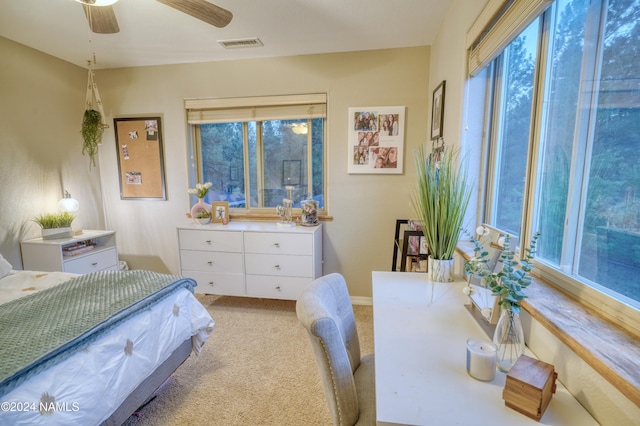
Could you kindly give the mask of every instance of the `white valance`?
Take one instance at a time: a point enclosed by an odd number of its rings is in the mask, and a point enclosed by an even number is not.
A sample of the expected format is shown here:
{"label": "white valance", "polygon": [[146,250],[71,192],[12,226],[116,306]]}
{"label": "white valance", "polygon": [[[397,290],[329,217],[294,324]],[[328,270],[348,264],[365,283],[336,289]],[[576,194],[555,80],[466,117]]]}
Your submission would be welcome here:
{"label": "white valance", "polygon": [[187,112],[187,120],[189,124],[200,124],[230,122],[278,120],[301,118],[326,118],[326,94],[305,94],[301,95],[267,96],[261,97],[190,99],[185,100],[185,108]]}
{"label": "white valance", "polygon": [[490,0],[467,33],[466,41],[468,52],[468,71],[470,76],[474,76],[494,59],[532,22],[555,0]]}

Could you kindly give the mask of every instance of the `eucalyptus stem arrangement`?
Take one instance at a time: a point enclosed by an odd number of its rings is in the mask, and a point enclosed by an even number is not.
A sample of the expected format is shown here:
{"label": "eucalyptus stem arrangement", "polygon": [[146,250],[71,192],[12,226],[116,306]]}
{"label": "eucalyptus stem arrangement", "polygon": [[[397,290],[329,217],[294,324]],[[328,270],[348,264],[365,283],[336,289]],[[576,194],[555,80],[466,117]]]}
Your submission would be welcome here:
{"label": "eucalyptus stem arrangement", "polygon": [[[511,246],[511,236],[507,234],[502,234],[495,247],[499,250],[498,267],[496,271],[491,270],[489,253],[477,239],[472,238],[475,256],[465,263],[465,271],[468,275],[479,277],[481,281],[480,285],[490,289],[492,294],[499,297],[498,303],[501,308],[500,316],[496,325],[493,341],[497,348],[496,358],[498,369],[508,372],[525,350],[525,343],[524,332],[519,315],[521,308],[521,301],[527,297],[524,291],[531,283],[531,277],[530,273],[534,267],[533,261],[536,250],[536,243],[540,234],[536,232],[532,237],[529,247],[521,247],[521,259],[516,260],[515,251]],[[479,227],[476,232],[481,236],[489,234],[488,230],[484,227]]]}
{"label": "eucalyptus stem arrangement", "polygon": [[492,294],[500,297],[499,305],[502,309],[511,311],[518,315],[520,311],[520,302],[527,297],[524,291],[531,283],[531,277],[530,273],[534,268],[533,260],[536,252],[536,244],[540,234],[536,232],[531,239],[529,247],[522,247],[523,256],[516,262],[515,257],[515,252],[511,245],[511,235],[505,234],[500,253],[499,262],[504,266],[497,272],[490,271],[488,266],[489,260],[489,254],[478,239],[472,238],[471,241],[474,245],[474,257],[465,262],[465,272],[469,275],[476,276],[481,279],[481,285],[491,289]]}

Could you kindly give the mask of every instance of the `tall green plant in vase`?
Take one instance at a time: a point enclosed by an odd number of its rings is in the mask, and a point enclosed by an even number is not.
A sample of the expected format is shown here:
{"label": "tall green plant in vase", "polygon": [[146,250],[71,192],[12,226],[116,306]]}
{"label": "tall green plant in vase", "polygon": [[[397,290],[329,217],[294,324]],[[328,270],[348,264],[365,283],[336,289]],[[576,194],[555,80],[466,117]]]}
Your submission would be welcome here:
{"label": "tall green plant in vase", "polygon": [[472,189],[467,180],[467,168],[462,165],[458,150],[449,148],[436,153],[430,153],[424,145],[415,151],[415,159],[417,171],[417,185],[411,201],[418,217],[422,222],[422,229],[429,251],[428,272],[430,279],[440,282],[448,282],[453,280],[453,258],[462,230],[462,225],[471,194]]}

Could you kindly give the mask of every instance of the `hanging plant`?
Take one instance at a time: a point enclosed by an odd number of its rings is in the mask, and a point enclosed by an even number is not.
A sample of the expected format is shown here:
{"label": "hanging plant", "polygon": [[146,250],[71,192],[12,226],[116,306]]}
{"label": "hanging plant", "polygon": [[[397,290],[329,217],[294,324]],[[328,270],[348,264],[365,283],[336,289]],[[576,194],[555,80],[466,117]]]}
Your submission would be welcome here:
{"label": "hanging plant", "polygon": [[104,130],[104,127],[102,123],[102,117],[100,112],[92,109],[87,109],[84,113],[81,132],[84,141],[82,153],[83,155],[87,154],[90,158],[90,165],[95,166],[95,156],[98,150],[98,145],[101,141]]}

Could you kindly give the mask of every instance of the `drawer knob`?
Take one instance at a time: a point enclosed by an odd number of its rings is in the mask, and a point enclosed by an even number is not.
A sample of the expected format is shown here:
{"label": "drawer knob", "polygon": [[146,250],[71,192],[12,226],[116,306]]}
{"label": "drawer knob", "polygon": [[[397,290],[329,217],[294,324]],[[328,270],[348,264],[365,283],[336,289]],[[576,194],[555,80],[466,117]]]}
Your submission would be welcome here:
{"label": "drawer knob", "polygon": [[211,286],[214,286],[214,282],[213,281],[209,281],[209,283],[207,283]]}
{"label": "drawer knob", "polygon": [[281,291],[281,287],[279,285],[275,287],[276,292],[277,291]]}
{"label": "drawer knob", "polygon": [[280,267],[280,265],[274,265],[274,269],[278,270],[282,269]]}
{"label": "drawer knob", "polygon": [[212,261],[208,261],[207,264],[211,266],[212,264],[213,266],[213,262]]}
{"label": "drawer knob", "polygon": [[211,240],[207,240],[205,241],[207,244],[211,244],[213,242]]}
{"label": "drawer knob", "polygon": [[94,262],[93,261],[92,266],[97,266],[98,264],[98,262]]}
{"label": "drawer knob", "polygon": [[275,246],[273,247],[280,248],[280,246],[278,242],[276,242],[272,245]]}

